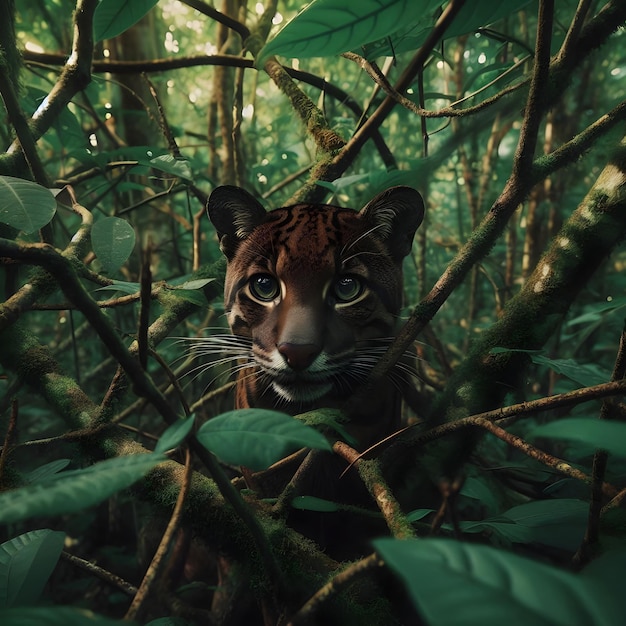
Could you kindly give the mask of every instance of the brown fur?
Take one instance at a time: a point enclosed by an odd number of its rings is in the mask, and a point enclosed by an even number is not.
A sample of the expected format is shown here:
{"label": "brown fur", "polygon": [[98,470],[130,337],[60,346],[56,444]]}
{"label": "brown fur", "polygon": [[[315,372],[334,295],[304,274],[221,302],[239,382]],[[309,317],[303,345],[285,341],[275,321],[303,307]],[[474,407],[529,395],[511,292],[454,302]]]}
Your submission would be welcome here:
{"label": "brown fur", "polygon": [[[385,348],[393,335],[402,300],[402,260],[410,251],[414,233],[422,220],[424,210],[421,195],[407,187],[395,187],[380,194],[360,211],[328,205],[300,204],[268,212],[248,193],[236,187],[225,186],[215,189],[209,200],[208,213],[218,233],[222,249],[228,260],[225,288],[225,307],[232,334],[252,340],[250,365],[239,373],[236,401],[237,408],[256,407],[275,408],[294,414],[320,407],[340,407],[373,365],[380,350]],[[361,446],[370,445],[396,428],[399,422],[399,399],[390,381],[373,393],[367,410],[360,415],[353,429]],[[271,296],[269,300],[260,299],[255,288],[257,284]]]}

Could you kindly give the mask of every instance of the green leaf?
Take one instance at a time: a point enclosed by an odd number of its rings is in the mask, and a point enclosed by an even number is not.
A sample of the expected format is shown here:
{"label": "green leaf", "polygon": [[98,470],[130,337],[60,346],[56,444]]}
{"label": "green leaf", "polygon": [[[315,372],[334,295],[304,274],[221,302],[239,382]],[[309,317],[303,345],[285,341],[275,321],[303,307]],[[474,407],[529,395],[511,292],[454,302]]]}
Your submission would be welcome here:
{"label": "green leaf", "polygon": [[198,279],[186,281],[179,285],[170,285],[169,287],[173,289],[190,290],[195,290],[200,289],[204,287],[215,280],[215,278],[208,278],[206,279]]}
{"label": "green leaf", "polygon": [[342,53],[390,35],[406,24],[418,21],[431,6],[440,3],[433,0],[361,0],[357,3],[352,0],[315,0],[309,4],[294,18],[287,23],[261,50],[257,58],[257,66],[261,68],[269,56],[278,54],[292,58],[326,57]]}
{"label": "green leaf", "polygon": [[109,459],[95,464],[85,469],[63,472],[44,482],[6,492],[0,493],[0,523],[9,524],[40,516],[48,517],[72,513],[97,504],[119,491],[128,487],[143,477],[155,466],[167,458],[162,454],[139,454]]}
{"label": "green leaf", "polygon": [[185,159],[176,158],[169,154],[165,154],[156,157],[150,160],[150,164],[155,168],[183,179],[190,180],[194,178],[188,161]]}
{"label": "green leaf", "polygon": [[94,33],[94,37],[96,42],[106,39],[112,38],[120,34],[129,28],[137,22],[151,9],[158,3],[158,0],[132,0],[132,2],[127,0],[100,0],[95,12],[93,21]]}
{"label": "green leaf", "polygon": [[586,578],[491,547],[442,539],[410,540],[379,539],[374,542],[375,548],[389,566],[402,580],[421,615],[429,626],[457,626],[461,624],[479,624],[483,626],[556,626],[617,625],[623,617],[622,597],[612,597]]}
{"label": "green leaf", "polygon": [[155,453],[164,453],[179,446],[181,442],[185,439],[191,430],[194,424],[194,420],[193,416],[187,417],[189,418],[179,420],[167,428],[159,439],[155,448]]}
{"label": "green leaf", "polygon": [[205,307],[209,304],[203,292],[196,289],[184,289],[174,287],[176,288],[171,289],[175,290],[173,294],[182,299],[201,307]]}
{"label": "green leaf", "polygon": [[411,523],[419,521],[423,519],[429,515],[434,512],[434,509],[415,509],[407,514],[407,520]]}
{"label": "green leaf", "polygon": [[117,620],[100,616],[86,610],[62,606],[46,606],[42,607],[22,607],[5,610],[0,610],[0,625],[5,626],[130,626],[132,622]]}
{"label": "green leaf", "polygon": [[132,252],[135,244],[135,232],[131,225],[125,220],[115,217],[108,217],[95,222],[92,228],[91,239],[94,252],[101,263],[105,271],[111,272],[119,268],[128,258]]}
{"label": "green leaf", "polygon": [[116,280],[113,280],[111,285],[107,285],[98,288],[94,291],[112,291],[125,293],[130,295],[132,294],[139,293],[140,289],[140,284],[138,283]]}
{"label": "green leaf", "polygon": [[[376,40],[365,46],[362,53],[369,61],[375,57],[396,55],[401,53],[418,49],[425,42],[436,22],[441,1],[422,3],[422,12],[416,19],[400,21],[401,26],[391,36]],[[528,0],[472,0],[472,2],[466,2],[446,31],[444,37],[446,39],[469,33],[516,12],[531,2]]]}
{"label": "green leaf", "polygon": [[474,1],[465,3],[446,32],[445,38],[452,38],[469,33],[503,18],[515,13],[528,4],[532,0],[472,0]]}
{"label": "green leaf", "polygon": [[587,523],[589,504],[581,500],[571,499],[556,499],[530,502],[514,507],[499,516],[475,522],[462,522],[461,526],[464,532],[472,533],[487,530],[493,531],[508,541],[518,543],[539,544],[572,551],[579,546],[584,534]]}
{"label": "green leaf", "polygon": [[0,176],[0,222],[7,224],[12,227],[28,234],[36,231],[50,222],[56,212],[56,201],[51,191],[33,182],[9,176]]}
{"label": "green leaf", "polygon": [[321,408],[297,415],[297,419],[304,424],[311,427],[315,427],[330,428],[340,435],[342,439],[351,445],[356,445],[356,439],[347,431],[342,422],[346,421],[345,415],[338,409]]}
{"label": "green leaf", "polygon": [[247,467],[254,471],[263,470],[292,452],[303,447],[331,450],[330,445],[323,435],[286,414],[275,411],[260,409],[242,409],[225,413],[206,422],[198,431],[197,438],[207,449],[215,454],[225,463]]}
{"label": "green leaf", "polygon": [[596,449],[601,449],[620,457],[626,457],[626,423],[588,418],[568,418],[541,425],[534,429],[529,433],[528,437],[534,439],[538,438],[559,439],[581,443]]}
{"label": "green leaf", "polygon": [[590,386],[605,383],[610,380],[611,374],[595,364],[581,364],[571,359],[552,359],[539,354],[532,354],[530,360],[539,365],[545,365],[557,373],[565,376],[576,383],[585,386]]}
{"label": "green leaf", "polygon": [[70,461],[69,459],[60,459],[45,464],[33,470],[24,476],[24,480],[27,484],[39,482],[49,478],[66,468]]}
{"label": "green leaf", "polygon": [[9,608],[14,606],[34,604],[38,601],[43,589],[56,565],[64,545],[65,533],[46,529],[30,531],[0,545],[0,608]]}
{"label": "green leaf", "polygon": [[299,496],[292,499],[291,504],[292,507],[299,510],[307,510],[321,512],[337,512],[341,507],[334,502],[313,496]]}

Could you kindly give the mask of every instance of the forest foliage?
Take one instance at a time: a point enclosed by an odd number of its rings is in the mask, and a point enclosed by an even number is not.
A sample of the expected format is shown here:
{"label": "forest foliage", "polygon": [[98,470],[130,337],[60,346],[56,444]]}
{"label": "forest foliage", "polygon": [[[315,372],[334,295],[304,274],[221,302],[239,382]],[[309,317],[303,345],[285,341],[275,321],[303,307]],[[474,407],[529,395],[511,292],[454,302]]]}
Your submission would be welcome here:
{"label": "forest foliage", "polygon": [[[622,582],[626,573],[626,427],[625,228],[626,224],[626,4],[621,0],[466,0],[314,0],[306,7],[300,1],[188,0],[9,0],[0,4],[0,254],[2,295],[0,307],[0,624],[254,624],[581,624],[616,625],[623,622]],[[405,267],[405,308],[396,341],[375,366],[366,384],[373,388],[410,347],[417,353],[415,386],[406,410],[408,427],[362,455],[342,429],[343,414],[323,408],[296,418],[256,408],[233,413],[228,368],[208,367],[187,341],[225,327],[221,298],[225,264],[205,210],[209,193],[220,184],[241,185],[271,209],[304,200],[359,208],[380,191],[397,184],[417,188],[426,200],[426,218]],[[299,492],[292,482],[271,502],[254,491],[257,474],[304,447],[317,459],[335,457],[367,487],[374,510],[360,511]],[[369,552],[343,559],[324,552],[284,522],[296,508],[302,515],[343,516],[349,535],[375,516],[386,531],[371,538]]]}

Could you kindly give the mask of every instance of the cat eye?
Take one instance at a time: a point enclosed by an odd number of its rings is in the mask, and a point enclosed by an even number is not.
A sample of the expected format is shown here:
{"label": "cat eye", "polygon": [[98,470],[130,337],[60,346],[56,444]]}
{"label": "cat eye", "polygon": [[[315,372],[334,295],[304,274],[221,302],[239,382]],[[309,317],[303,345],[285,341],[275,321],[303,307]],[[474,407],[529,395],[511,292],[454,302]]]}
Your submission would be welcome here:
{"label": "cat eye", "polygon": [[343,276],[335,282],[334,291],[336,297],[338,301],[344,303],[353,301],[361,295],[363,291],[363,284],[359,279],[353,276]]}
{"label": "cat eye", "polygon": [[280,291],[279,285],[277,279],[271,275],[267,274],[256,274],[251,277],[249,281],[249,286],[252,296],[261,301],[265,302],[269,302],[275,299],[279,295]]}

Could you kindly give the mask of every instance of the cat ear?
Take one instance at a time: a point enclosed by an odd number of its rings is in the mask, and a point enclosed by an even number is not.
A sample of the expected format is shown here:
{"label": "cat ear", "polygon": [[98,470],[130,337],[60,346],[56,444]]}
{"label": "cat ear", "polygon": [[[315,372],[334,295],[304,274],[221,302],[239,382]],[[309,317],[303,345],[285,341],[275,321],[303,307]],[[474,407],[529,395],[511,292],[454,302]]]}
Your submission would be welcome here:
{"label": "cat ear", "polygon": [[264,208],[253,196],[243,189],[235,186],[226,185],[215,188],[211,194],[207,203],[207,211],[209,218],[215,227],[220,241],[220,245],[225,255],[230,258],[240,242],[244,239],[260,224],[266,219],[266,212]]}
{"label": "cat ear", "polygon": [[385,243],[395,261],[400,261],[410,252],[415,233],[423,219],[425,210],[422,196],[415,190],[406,186],[395,186],[375,196],[359,213],[366,222],[368,229]]}

